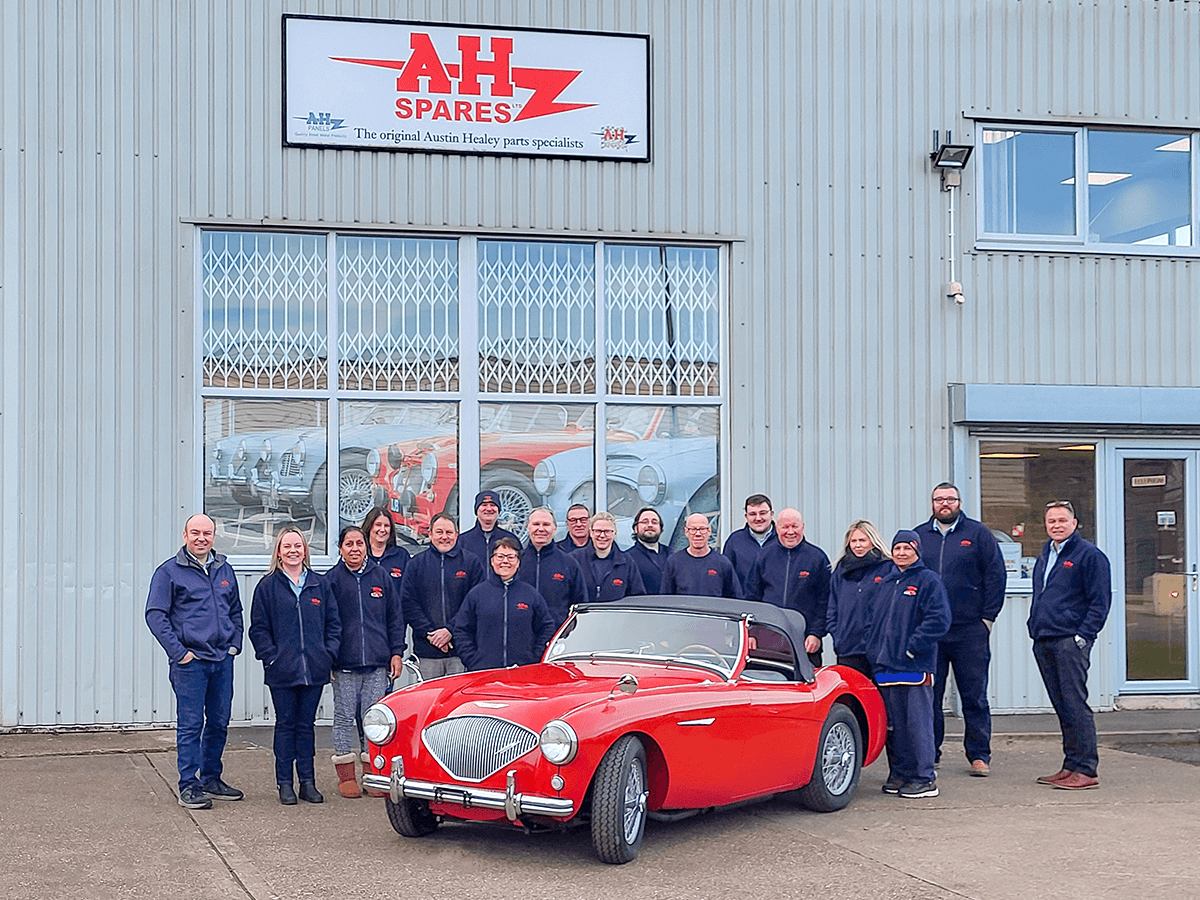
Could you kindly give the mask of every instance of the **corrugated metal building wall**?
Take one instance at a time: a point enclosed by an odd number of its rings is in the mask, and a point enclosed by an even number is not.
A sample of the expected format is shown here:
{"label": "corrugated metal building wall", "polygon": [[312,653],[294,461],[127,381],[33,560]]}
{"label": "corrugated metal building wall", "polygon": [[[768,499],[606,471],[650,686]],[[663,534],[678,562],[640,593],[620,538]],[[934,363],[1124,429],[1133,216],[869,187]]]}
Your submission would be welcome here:
{"label": "corrugated metal building wall", "polygon": [[[25,2],[3,0],[0,21],[0,188],[3,210],[3,406],[0,412],[0,572],[0,725],[163,721],[173,718],[164,658],[142,622],[146,585],[155,566],[177,549],[181,522],[200,497],[193,256],[196,223],[342,225],[538,234],[683,234],[732,241],[729,380],[726,519],[738,519],[740,497],[760,488],[806,512],[814,542],[835,548],[849,519],[866,514],[888,531],[926,516],[928,487],[946,475],[950,461],[946,384],[956,382],[1187,385],[1199,381],[1197,264],[1161,258],[968,252],[961,266],[969,300],[962,309],[946,301],[946,199],[926,161],[934,128],[968,137],[971,116],[1195,127],[1200,113],[1200,8],[1194,2],[1109,3],[923,0],[912,4],[714,0],[441,0],[437,2]],[[284,12],[649,33],[652,38],[653,161],[650,165],[281,148],[280,17]],[[257,665],[242,660],[237,700],[245,717],[262,717]],[[957,227],[970,247],[975,204],[968,170]]]}

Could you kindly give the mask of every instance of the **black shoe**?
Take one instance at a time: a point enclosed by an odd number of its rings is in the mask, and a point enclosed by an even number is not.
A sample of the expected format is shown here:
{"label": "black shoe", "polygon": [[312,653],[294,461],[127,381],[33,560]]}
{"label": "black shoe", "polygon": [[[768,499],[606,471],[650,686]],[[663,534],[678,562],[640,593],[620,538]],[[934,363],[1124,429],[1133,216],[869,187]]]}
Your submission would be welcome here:
{"label": "black shoe", "polygon": [[882,792],[885,794],[894,795],[899,794],[906,783],[904,779],[897,776],[890,776],[886,782],[882,785]]}
{"label": "black shoe", "polygon": [[243,799],[245,794],[242,791],[232,787],[219,778],[204,785],[202,790],[213,799],[219,800],[236,801]]}
{"label": "black shoe", "polygon": [[306,802],[315,804],[324,802],[324,797],[317,789],[313,781],[302,781],[300,784],[299,797]]}
{"label": "black shoe", "polygon": [[178,798],[178,802],[181,807],[189,809],[208,809],[212,807],[212,802],[208,795],[199,786],[189,786],[180,790]]}
{"label": "black shoe", "polygon": [[281,784],[278,786],[279,796],[279,800],[282,805],[296,805],[298,802],[296,792],[291,784]]}
{"label": "black shoe", "polygon": [[935,781],[913,781],[903,786],[899,791],[899,796],[906,799],[932,798],[939,796],[939,790]]}

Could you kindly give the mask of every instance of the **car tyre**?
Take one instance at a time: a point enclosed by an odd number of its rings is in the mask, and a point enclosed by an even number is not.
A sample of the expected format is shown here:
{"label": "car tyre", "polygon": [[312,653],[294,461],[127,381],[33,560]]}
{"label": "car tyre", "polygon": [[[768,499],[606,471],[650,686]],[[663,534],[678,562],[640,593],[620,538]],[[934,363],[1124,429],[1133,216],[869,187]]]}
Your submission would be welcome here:
{"label": "car tyre", "polygon": [[601,861],[610,864],[624,864],[636,858],[643,838],[647,817],[646,800],[648,796],[646,754],[641,742],[635,735],[626,735],[618,740],[606,753],[599,765],[593,782],[591,831],[594,850]]}
{"label": "car tyre", "polygon": [[390,824],[399,835],[412,838],[427,836],[437,829],[439,822],[438,818],[431,812],[427,801],[408,798],[402,798],[399,803],[393,802],[389,796],[384,800]]}
{"label": "car tyre", "polygon": [[832,812],[846,807],[855,794],[862,766],[862,738],[858,720],[844,704],[834,703],[822,727],[815,758],[813,774],[809,783],[798,790],[796,797],[803,806],[817,812]]}

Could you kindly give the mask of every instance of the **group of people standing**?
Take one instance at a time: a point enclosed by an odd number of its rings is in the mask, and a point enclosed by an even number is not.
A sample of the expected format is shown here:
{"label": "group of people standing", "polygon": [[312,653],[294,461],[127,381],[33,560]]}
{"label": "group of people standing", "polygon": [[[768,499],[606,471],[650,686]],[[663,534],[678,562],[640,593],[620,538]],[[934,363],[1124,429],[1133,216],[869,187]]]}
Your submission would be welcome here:
{"label": "group of people standing", "polygon": [[[754,493],[745,502],[746,526],[730,536],[721,553],[710,546],[711,524],[702,513],[685,519],[686,548],[671,554],[661,543],[663,518],[649,506],[633,517],[634,546],[626,552],[616,545],[616,517],[575,505],[566,512],[567,536],[557,542],[554,511],[539,507],[527,520],[528,546],[498,525],[499,497],[486,490],[475,496],[475,526],[461,533],[450,515],[433,517],[428,549],[412,557],[400,544],[388,510],[372,508],[361,526],[348,526],[339,533],[339,562],[323,575],[313,572],[305,535],[289,526],[277,534],[268,572],[255,587],[248,632],[276,710],[274,749],[280,803],[323,802],[315,783],[315,714],[325,683],[334,683],[333,761],[342,797],[360,797],[356,762],[368,763],[360,718],[403,671],[408,626],[422,678],[536,662],[574,603],[610,601],[639,594],[681,594],[749,599],[797,609],[807,620],[803,650],[817,667],[823,664],[822,640],[831,634],[837,661],[873,679],[883,694],[889,721],[887,792],[910,798],[937,796],[935,771],[943,736],[942,697],[953,666],[966,722],[965,750],[973,775],[989,774],[991,726],[987,698],[990,629],[1003,604],[1006,574],[995,536],[963,514],[957,488],[945,482],[933,490],[933,518],[911,530],[899,530],[888,546],[868,520],[851,523],[837,565],[804,538],[804,519],[795,508],[774,513],[769,497]],[[232,658],[242,651],[242,610],[236,578],[225,557],[212,551],[215,529],[211,518],[199,513],[185,522],[183,548],[153,574],[146,611],[147,624],[168,655],[178,711],[179,804],[195,810],[244,796],[220,777],[232,696]],[[1102,553],[1078,534],[1071,504],[1058,500],[1047,509],[1048,541],[1036,568],[1030,629],[1037,661],[1064,729],[1063,770],[1039,780],[1068,790],[1096,786],[1096,731],[1086,701],[1087,656],[1108,612],[1108,562]]]}

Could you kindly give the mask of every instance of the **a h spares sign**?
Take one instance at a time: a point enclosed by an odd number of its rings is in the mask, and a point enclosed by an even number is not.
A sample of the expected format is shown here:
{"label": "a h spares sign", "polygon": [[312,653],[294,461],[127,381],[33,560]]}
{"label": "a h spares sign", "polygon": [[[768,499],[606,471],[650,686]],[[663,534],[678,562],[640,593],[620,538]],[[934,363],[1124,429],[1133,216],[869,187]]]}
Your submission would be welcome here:
{"label": "a h spares sign", "polygon": [[284,141],[285,145],[649,161],[649,36],[623,35],[284,15],[283,20],[284,64]]}

